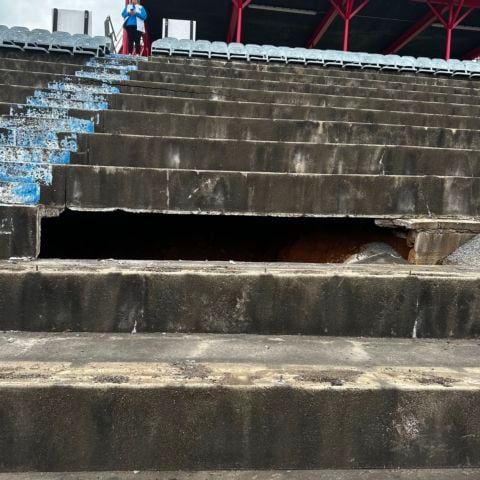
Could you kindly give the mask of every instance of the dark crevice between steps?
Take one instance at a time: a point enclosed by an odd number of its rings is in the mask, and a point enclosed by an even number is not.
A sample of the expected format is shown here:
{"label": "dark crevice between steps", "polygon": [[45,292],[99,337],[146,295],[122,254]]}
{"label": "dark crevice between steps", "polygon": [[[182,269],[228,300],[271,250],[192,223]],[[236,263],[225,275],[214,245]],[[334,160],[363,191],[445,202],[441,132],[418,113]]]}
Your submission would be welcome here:
{"label": "dark crevice between steps", "polygon": [[359,252],[362,246],[372,242],[385,242],[407,259],[409,252],[405,239],[397,237],[393,230],[377,227],[372,219],[334,219],[177,215],[128,213],[120,211],[112,212],[76,212],[67,210],[58,217],[42,219],[41,250],[40,258],[85,259],[179,260],[205,261],[286,262],[342,263],[350,256]]}

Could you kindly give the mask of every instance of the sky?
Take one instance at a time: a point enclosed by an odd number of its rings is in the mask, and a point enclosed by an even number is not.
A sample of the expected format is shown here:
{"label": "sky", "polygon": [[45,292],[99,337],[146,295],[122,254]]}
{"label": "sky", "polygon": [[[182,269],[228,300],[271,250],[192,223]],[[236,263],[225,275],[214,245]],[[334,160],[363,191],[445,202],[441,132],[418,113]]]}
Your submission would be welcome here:
{"label": "sky", "polygon": [[9,26],[24,26],[30,28],[43,28],[51,31],[52,27],[52,8],[79,10],[88,10],[93,12],[93,35],[104,35],[104,21],[107,16],[110,15],[117,31],[121,25],[121,11],[124,5],[124,0],[41,0],[15,0],[14,4],[16,8],[8,8],[3,11],[0,23]]}

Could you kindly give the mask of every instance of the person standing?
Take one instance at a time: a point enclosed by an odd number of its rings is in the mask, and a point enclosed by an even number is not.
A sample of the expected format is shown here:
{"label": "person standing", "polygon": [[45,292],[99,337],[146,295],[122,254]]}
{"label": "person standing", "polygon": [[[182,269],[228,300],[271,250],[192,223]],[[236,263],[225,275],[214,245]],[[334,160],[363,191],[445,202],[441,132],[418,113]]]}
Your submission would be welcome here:
{"label": "person standing", "polygon": [[132,55],[135,46],[136,53],[140,54],[141,49],[140,42],[142,36],[145,31],[145,21],[147,18],[147,13],[144,7],[140,4],[140,0],[131,0],[131,3],[124,8],[122,15],[125,20],[124,25],[128,38],[128,53]]}

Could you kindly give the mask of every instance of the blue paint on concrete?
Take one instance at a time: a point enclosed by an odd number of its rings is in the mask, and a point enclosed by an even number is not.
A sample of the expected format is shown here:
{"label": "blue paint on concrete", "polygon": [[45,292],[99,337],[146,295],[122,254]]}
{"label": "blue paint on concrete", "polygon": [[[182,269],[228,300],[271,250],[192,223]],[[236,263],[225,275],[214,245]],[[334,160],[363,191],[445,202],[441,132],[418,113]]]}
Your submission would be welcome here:
{"label": "blue paint on concrete", "polygon": [[129,78],[128,74],[117,74],[97,72],[85,71],[79,71],[75,72],[75,77],[81,78],[101,81],[106,83],[124,81],[128,80]]}
{"label": "blue paint on concrete", "polygon": [[0,182],[0,204],[7,204],[35,205],[39,203],[40,199],[40,185],[34,183]]}
{"label": "blue paint on concrete", "polygon": [[40,185],[52,185],[52,164],[66,164],[70,162],[71,152],[79,151],[77,133],[94,133],[95,121],[74,117],[70,112],[74,110],[101,111],[109,108],[107,95],[120,94],[120,89],[109,83],[129,80],[129,72],[139,69],[137,63],[146,59],[120,55],[108,55],[103,62],[91,58],[86,64],[88,70],[77,71],[74,77],[65,77],[65,81],[49,83],[47,89],[35,90],[34,95],[27,98],[25,104],[12,106],[9,116],[0,117],[0,204],[13,204],[34,205],[40,202]]}
{"label": "blue paint on concrete", "polygon": [[36,183],[43,185],[51,185],[52,181],[52,166],[47,164],[33,163],[9,162],[0,162],[0,182]]}
{"label": "blue paint on concrete", "polygon": [[37,148],[24,148],[9,146],[11,147],[0,147],[0,162],[11,162],[34,163],[65,164],[70,163],[70,158],[71,154],[70,151],[62,150],[52,150]]}

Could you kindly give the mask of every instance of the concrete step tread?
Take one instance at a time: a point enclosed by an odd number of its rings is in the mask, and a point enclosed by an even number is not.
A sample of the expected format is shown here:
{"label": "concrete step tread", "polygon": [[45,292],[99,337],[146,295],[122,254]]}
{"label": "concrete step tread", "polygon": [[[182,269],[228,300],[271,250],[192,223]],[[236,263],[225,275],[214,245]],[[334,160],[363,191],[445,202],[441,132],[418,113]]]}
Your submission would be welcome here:
{"label": "concrete step tread", "polygon": [[478,84],[479,78],[467,79],[458,77],[454,78],[437,77],[429,74],[412,74],[404,72],[394,73],[377,72],[369,70],[364,70],[317,66],[280,65],[273,63],[255,62],[229,61],[217,59],[209,59],[177,57],[162,57],[156,56],[150,58],[150,64],[164,64],[185,66],[193,68],[197,66],[204,66],[229,71],[242,70],[254,72],[267,72],[282,73],[294,75],[339,75],[354,78],[371,78],[399,80],[402,79],[413,81],[417,79],[447,84],[468,85],[473,85]]}
{"label": "concrete step tread", "polygon": [[[472,118],[471,114],[466,116],[464,111],[455,114],[447,113],[437,113],[421,111],[420,108],[423,102],[416,102],[416,107],[415,111],[401,110],[397,103],[393,107],[392,102],[385,103],[385,109],[379,108],[373,108],[370,103],[367,108],[363,107],[328,105],[313,105],[265,102],[259,101],[235,100],[208,98],[173,97],[160,95],[148,95],[147,98],[150,102],[154,99],[158,101],[166,101],[174,103],[184,103],[187,101],[199,105],[203,104],[207,105],[238,106],[238,105],[255,107],[268,108],[279,110],[283,109],[287,110],[305,110],[320,111],[330,109],[344,111],[379,112],[383,112],[387,111],[393,113],[431,116],[434,118],[445,117],[458,119],[462,118]],[[111,98],[118,101],[114,103],[121,105],[123,101],[130,101],[139,100],[138,104],[146,96],[123,93]],[[396,102],[403,102],[403,106],[411,105],[411,102],[404,100],[399,100]],[[152,110],[136,109],[131,110],[150,112]]]}
{"label": "concrete step tread", "polygon": [[174,480],[306,480],[459,480],[463,479],[476,480],[480,479],[480,469],[472,468],[470,469],[427,469],[413,470],[409,469],[381,470],[291,470],[209,471],[185,472],[186,471],[116,472],[48,473],[18,473],[0,474],[0,480]]}
{"label": "concrete step tread", "polygon": [[302,72],[300,71],[293,72],[287,69],[283,71],[255,70],[250,70],[235,68],[226,68],[204,65],[160,64],[156,62],[142,64],[137,71],[144,72],[191,74],[212,75],[216,77],[249,79],[254,80],[271,79],[297,82],[312,83],[319,79],[336,79],[347,82],[367,82],[371,84],[388,83],[402,85],[438,88],[448,88],[475,92],[480,86],[478,82],[466,80],[462,83],[456,83],[455,79],[447,79],[436,77],[425,77],[402,74],[392,75],[376,75],[372,72],[362,72],[358,70],[343,70],[331,69],[315,70],[310,67]]}
{"label": "concrete step tread", "polygon": [[401,95],[414,101],[428,101],[436,103],[450,103],[469,105],[480,105],[475,95],[467,95],[438,92],[429,92],[410,90],[403,90],[383,88],[341,85],[326,85],[292,84],[289,89],[287,84],[276,82],[267,82],[273,85],[266,85],[262,82],[255,82],[251,85],[245,85],[236,83],[220,82],[209,84],[203,76],[203,82],[199,79],[198,83],[190,82],[182,76],[179,80],[169,79],[137,79],[133,76],[130,80],[118,80],[118,82],[127,87],[133,87],[143,89],[157,89],[185,91],[194,96],[200,92],[220,93],[224,92],[237,93],[241,98],[242,92],[253,93],[260,96],[265,94],[286,95],[300,95],[315,96],[329,94],[348,96],[358,96],[366,98],[395,100]]}
{"label": "concrete step tread", "polygon": [[114,142],[119,139],[130,139],[133,141],[142,141],[148,139],[155,139],[159,138],[163,141],[176,140],[174,141],[216,144],[228,144],[235,148],[239,145],[283,145],[307,146],[318,145],[319,147],[328,146],[354,148],[372,148],[391,149],[409,151],[413,154],[417,151],[428,152],[447,152],[450,154],[458,153],[463,155],[468,154],[477,155],[478,150],[474,149],[456,147],[454,148],[420,145],[388,145],[371,143],[355,144],[348,144],[325,142],[320,145],[313,142],[292,142],[268,140],[232,139],[206,138],[167,136],[158,137],[150,135],[132,134],[118,134],[107,132],[95,132],[94,136],[79,134],[79,138],[99,138],[108,139],[109,142]]}
{"label": "concrete step tread", "polygon": [[[299,126],[309,124],[313,125],[334,124],[338,124],[343,126],[362,125],[402,127],[406,127],[415,128],[423,130],[446,130],[458,132],[460,131],[477,132],[479,129],[458,128],[454,129],[447,127],[430,126],[426,127],[413,124],[404,125],[397,123],[378,123],[354,121],[314,120],[279,118],[244,117],[240,118],[233,116],[224,115],[208,116],[196,114],[184,113],[154,112],[146,112],[133,110],[129,111],[109,109],[101,112],[101,117],[108,117],[116,115],[125,117],[131,115],[140,114],[153,120],[168,117],[180,119],[199,118],[221,121],[236,120],[234,121],[248,122],[275,123],[282,123]],[[418,114],[421,116],[425,115],[430,117],[435,118],[435,114]],[[404,112],[391,112],[394,113],[404,114]],[[12,117],[15,118],[29,118],[27,117]]]}
{"label": "concrete step tread", "polygon": [[[365,179],[388,178],[401,178],[406,181],[416,179],[419,177],[436,179],[448,181],[452,179],[452,175],[411,175],[364,173],[314,173],[271,171],[234,170],[212,169],[179,168],[163,167],[159,168],[153,167],[141,167],[133,165],[124,166],[73,164],[69,164],[63,165],[59,164],[54,166],[59,171],[58,169],[66,169],[72,172],[88,171],[98,173],[123,173],[128,174],[133,173],[144,174],[149,172],[156,173],[166,173],[184,172],[198,176],[205,175],[219,176],[224,175],[235,176],[240,175],[244,177],[253,176],[268,176],[274,179],[284,177],[301,179],[325,177],[348,181],[350,179],[354,180],[360,178]],[[456,181],[475,181],[479,177],[455,175],[454,177]]]}
{"label": "concrete step tread", "polygon": [[0,335],[0,359],[4,373],[0,377],[0,388],[8,386],[17,387],[61,384],[75,386],[86,385],[95,389],[121,385],[123,388],[207,385],[211,387],[260,388],[291,387],[314,390],[335,388],[353,390],[443,390],[480,391],[480,369],[477,362],[480,350],[479,340],[448,340],[374,339],[322,337],[206,334],[91,334],[5,332]]}
{"label": "concrete step tread", "polygon": [[452,86],[449,91],[448,86],[428,85],[419,85],[414,83],[383,81],[366,79],[364,80],[341,77],[330,76],[322,82],[315,82],[313,76],[308,82],[302,81],[297,81],[296,76],[287,80],[281,79],[277,76],[273,78],[247,78],[236,76],[225,76],[219,75],[213,72],[206,76],[192,69],[192,71],[179,73],[175,72],[165,72],[157,71],[139,70],[132,72],[131,79],[143,81],[171,81],[175,83],[188,83],[184,79],[192,79],[192,84],[215,85],[232,83],[236,85],[244,85],[247,89],[249,84],[253,84],[264,87],[268,90],[272,87],[281,85],[288,88],[298,88],[307,87],[312,85],[319,86],[336,86],[346,88],[360,89],[361,91],[376,90],[380,88],[383,90],[409,92],[438,94],[459,95],[474,95],[478,94],[478,88],[460,88]]}
{"label": "concrete step tread", "polygon": [[332,276],[386,278],[426,278],[449,279],[480,279],[480,269],[448,265],[431,266],[427,265],[393,265],[337,264],[266,262],[176,261],[113,260],[76,260],[40,259],[32,261],[0,261],[0,271],[15,274],[23,274],[31,272],[58,273],[98,274],[119,273],[125,274],[160,273],[169,273],[173,275],[185,273],[228,275],[279,275],[286,274],[293,275],[334,277]]}

